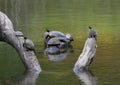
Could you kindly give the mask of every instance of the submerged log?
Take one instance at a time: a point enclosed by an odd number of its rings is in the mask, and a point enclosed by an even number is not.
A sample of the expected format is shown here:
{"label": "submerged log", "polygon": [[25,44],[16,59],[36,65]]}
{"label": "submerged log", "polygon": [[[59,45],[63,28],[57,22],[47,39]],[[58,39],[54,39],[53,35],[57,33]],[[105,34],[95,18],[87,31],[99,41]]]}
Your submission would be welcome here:
{"label": "submerged log", "polygon": [[0,41],[6,42],[7,43],[14,47],[18,53],[23,63],[24,64],[26,69],[30,71],[33,71],[40,72],[41,70],[39,63],[35,55],[34,51],[27,51],[25,48],[24,46],[23,48],[24,38],[22,35],[22,33],[19,34],[18,32],[17,35],[13,28],[13,25],[11,21],[4,13],[0,12]]}
{"label": "submerged log", "polygon": [[96,47],[97,34],[95,30],[93,29],[91,28],[93,27],[89,27],[88,37],[85,43],[83,50],[78,59],[74,66],[74,69],[72,70],[82,70],[86,68],[86,67],[92,63],[94,56],[96,52],[96,49],[97,45]]}

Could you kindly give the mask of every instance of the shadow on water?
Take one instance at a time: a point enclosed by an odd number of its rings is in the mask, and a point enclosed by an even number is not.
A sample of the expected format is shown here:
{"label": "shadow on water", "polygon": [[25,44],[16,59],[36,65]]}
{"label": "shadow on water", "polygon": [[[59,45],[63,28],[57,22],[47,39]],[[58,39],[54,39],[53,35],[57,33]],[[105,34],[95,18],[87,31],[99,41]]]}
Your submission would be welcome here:
{"label": "shadow on water", "polygon": [[[44,52],[44,56],[45,54],[49,59],[51,61],[55,62],[59,62],[65,59],[68,55],[69,54],[73,52],[73,48],[69,46],[68,48],[60,49],[61,48],[56,49],[56,48],[54,49],[58,51],[53,51],[54,48],[53,47],[45,48]],[[53,49],[52,50],[52,48],[53,48]],[[54,52],[51,52],[52,51]]]}
{"label": "shadow on water", "polygon": [[80,79],[82,83],[82,85],[97,85],[97,79],[95,75],[89,70],[87,69],[85,69],[81,71],[78,70],[74,70],[74,72],[78,77]]}
{"label": "shadow on water", "polygon": [[36,81],[39,76],[40,73],[36,72],[29,71],[25,71],[22,75],[18,77],[13,80],[14,79],[10,80],[12,79],[8,80],[3,80],[1,81],[0,79],[0,85],[36,85]]}

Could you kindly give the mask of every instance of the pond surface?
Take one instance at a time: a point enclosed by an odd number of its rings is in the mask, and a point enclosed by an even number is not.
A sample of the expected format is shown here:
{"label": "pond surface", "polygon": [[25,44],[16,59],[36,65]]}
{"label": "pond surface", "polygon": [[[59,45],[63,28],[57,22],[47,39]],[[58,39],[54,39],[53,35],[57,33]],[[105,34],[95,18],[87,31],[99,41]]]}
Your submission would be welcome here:
{"label": "pond surface", "polygon": [[[120,67],[119,69],[120,61],[120,25],[120,4],[119,6],[120,1],[118,0],[62,0],[0,0],[0,10],[5,13],[6,13],[13,23],[15,31],[16,30],[20,30],[35,43],[35,48],[37,53],[37,57],[41,66],[42,70],[42,71],[39,76],[30,73],[24,72],[25,70],[23,65],[18,55],[15,50],[12,47],[5,43],[1,42],[0,45],[0,85],[115,85],[113,84],[120,85]],[[73,36],[74,40],[75,41],[71,43],[73,47],[72,52],[68,52],[62,59],[57,62],[51,60],[54,59],[46,56],[48,55],[44,55],[44,45],[43,40],[41,36],[45,31],[47,27],[51,30],[56,30],[60,31],[64,33],[69,33]],[[73,67],[79,56],[82,51],[86,38],[87,38],[88,26],[93,26],[96,30],[98,33],[97,45],[98,45],[96,54],[93,62],[89,68],[90,71],[86,71],[82,73],[75,74],[72,70]],[[87,79],[91,78],[92,84],[89,83],[87,84]],[[33,79],[31,84],[29,82],[29,78]],[[82,80],[83,76],[85,79]],[[58,56],[60,55],[56,56],[54,57],[60,57]],[[60,56],[61,57],[62,53]]]}

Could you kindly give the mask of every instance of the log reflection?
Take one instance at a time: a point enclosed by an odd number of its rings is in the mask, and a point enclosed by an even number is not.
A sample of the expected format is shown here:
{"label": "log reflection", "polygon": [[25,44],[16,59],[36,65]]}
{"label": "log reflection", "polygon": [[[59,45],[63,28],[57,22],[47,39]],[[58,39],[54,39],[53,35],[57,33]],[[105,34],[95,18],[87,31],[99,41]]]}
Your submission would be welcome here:
{"label": "log reflection", "polygon": [[18,82],[17,81],[15,85],[36,85],[36,81],[39,75],[39,73],[30,71],[27,71],[17,80]]}
{"label": "log reflection", "polygon": [[81,81],[82,83],[82,85],[97,85],[97,79],[95,75],[89,70],[85,69],[81,71],[75,68],[74,67],[74,72],[78,77]]}

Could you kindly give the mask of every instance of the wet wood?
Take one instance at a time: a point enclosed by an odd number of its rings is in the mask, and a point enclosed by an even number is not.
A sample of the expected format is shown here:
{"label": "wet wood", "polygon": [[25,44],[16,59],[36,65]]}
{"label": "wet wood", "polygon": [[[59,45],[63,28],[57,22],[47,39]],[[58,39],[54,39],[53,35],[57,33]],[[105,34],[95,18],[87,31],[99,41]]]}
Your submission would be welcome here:
{"label": "wet wood", "polygon": [[88,37],[85,43],[83,50],[78,59],[74,66],[74,70],[78,69],[76,70],[82,70],[86,68],[92,63],[94,56],[96,52],[96,46],[97,48],[96,43],[97,38],[96,40],[97,37],[97,34],[95,30],[91,28],[90,28],[88,33]]}
{"label": "wet wood", "polygon": [[18,53],[22,61],[25,66],[26,69],[30,71],[33,71],[40,72],[41,70],[39,63],[34,52],[35,51],[26,51],[24,47],[23,48],[24,38],[23,36],[16,36],[15,32],[13,28],[13,25],[11,21],[4,13],[0,12],[0,41],[6,42],[7,43],[14,47]]}

